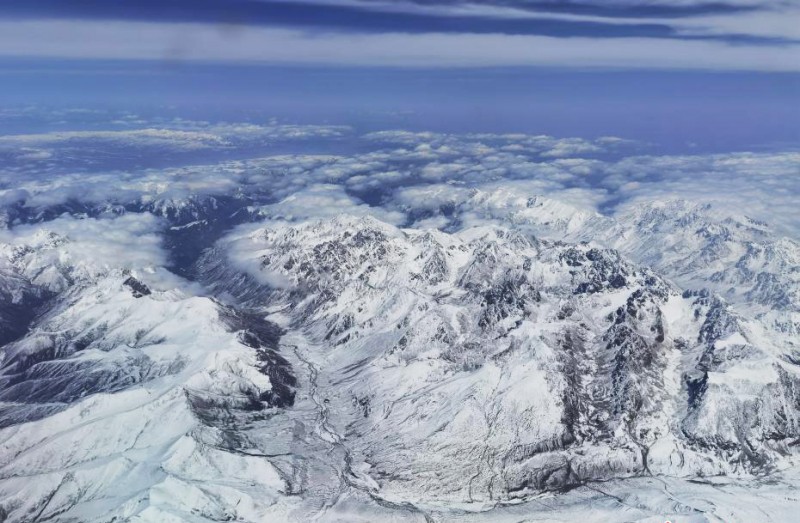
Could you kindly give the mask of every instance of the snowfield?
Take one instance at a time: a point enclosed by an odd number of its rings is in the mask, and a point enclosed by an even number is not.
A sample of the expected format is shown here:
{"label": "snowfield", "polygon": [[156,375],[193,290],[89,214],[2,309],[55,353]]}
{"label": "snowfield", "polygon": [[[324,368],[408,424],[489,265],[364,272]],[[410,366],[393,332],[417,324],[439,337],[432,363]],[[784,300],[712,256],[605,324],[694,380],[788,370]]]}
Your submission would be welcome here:
{"label": "snowfield", "polygon": [[[575,521],[707,522],[793,521],[798,502],[797,444],[800,432],[800,246],[756,220],[718,216],[711,207],[679,201],[643,203],[612,219],[550,199],[496,191],[459,192],[450,223],[432,229],[424,220],[401,227],[364,212],[295,221],[268,219],[269,209],[236,210],[229,201],[167,200],[152,208],[69,214],[7,226],[0,240],[0,522],[411,521]],[[221,229],[220,220],[235,215],[246,224]],[[178,258],[196,251],[192,264],[175,268]]]}

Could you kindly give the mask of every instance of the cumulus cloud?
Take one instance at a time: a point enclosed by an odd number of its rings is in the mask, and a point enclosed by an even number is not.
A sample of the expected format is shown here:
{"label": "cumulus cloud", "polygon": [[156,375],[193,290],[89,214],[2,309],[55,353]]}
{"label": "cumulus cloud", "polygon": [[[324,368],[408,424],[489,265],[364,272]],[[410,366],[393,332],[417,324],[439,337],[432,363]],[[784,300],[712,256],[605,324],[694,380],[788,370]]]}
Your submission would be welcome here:
{"label": "cumulus cloud", "polygon": [[[462,224],[478,218],[466,206],[474,190],[492,192],[505,187],[510,198],[547,195],[579,208],[611,215],[648,200],[672,198],[717,202],[717,207],[769,222],[784,234],[796,237],[800,234],[800,217],[796,210],[796,199],[800,192],[800,156],[795,152],[656,156],[641,154],[642,145],[611,137],[590,140],[519,134],[453,134],[388,131],[368,134],[359,141],[358,153],[334,155],[279,155],[175,168],[88,173],[21,174],[0,188],[0,199],[4,206],[21,205],[31,209],[45,208],[73,200],[104,205],[124,205],[134,201],[156,210],[162,207],[179,207],[194,199],[212,195],[242,198],[264,218],[290,220],[329,217],[341,212],[378,215],[387,222],[445,226],[453,222],[445,214],[457,210]],[[230,136],[254,132],[248,125],[223,124]],[[219,125],[208,123],[207,130]]]}
{"label": "cumulus cloud", "polygon": [[[559,188],[534,180],[508,180],[468,187],[440,184],[404,188],[395,192],[389,204],[406,213],[412,227],[423,228],[457,229],[482,225],[489,223],[522,225],[538,235],[549,236],[552,231],[561,227],[559,234],[566,232],[566,222],[577,219],[583,220],[598,216],[595,210],[605,197],[603,191],[575,188]],[[546,200],[540,195],[548,195]]]}
{"label": "cumulus cloud", "polygon": [[63,216],[42,224],[21,225],[12,229],[0,230],[0,256],[5,264],[13,264],[34,283],[53,290],[62,290],[70,281],[100,276],[116,270],[129,270],[154,275],[153,279],[163,281],[164,276],[159,274],[167,263],[167,255],[162,246],[163,222],[149,213],[127,215],[114,218],[98,219]]}
{"label": "cumulus cloud", "polygon": [[218,194],[230,194],[238,188],[241,175],[233,166],[208,166],[204,168],[183,168],[121,172],[82,173],[78,172],[51,175],[47,177],[35,176],[28,178],[21,176],[8,184],[8,188],[0,190],[0,200],[8,205],[19,204],[35,212],[69,203],[96,205],[114,211],[113,206],[137,203],[158,205],[162,202],[181,202],[194,197]]}
{"label": "cumulus cloud", "polygon": [[289,288],[292,284],[284,275],[267,270],[262,266],[262,257],[269,252],[264,244],[263,227],[257,224],[246,224],[238,227],[225,237],[221,245],[226,256],[233,266],[256,279],[260,284],[279,289]]}
{"label": "cumulus cloud", "polygon": [[374,132],[365,135],[364,139],[381,144],[395,144],[413,148],[416,152],[427,153],[428,157],[461,154],[483,154],[496,150],[507,152],[541,156],[546,158],[594,155],[625,147],[632,148],[639,146],[637,142],[616,137],[603,137],[593,140],[578,138],[561,138],[545,135],[478,133],[461,134],[457,135],[452,134],[425,132],[413,132],[400,130]]}
{"label": "cumulus cloud", "polygon": [[321,184],[308,187],[289,196],[277,203],[261,207],[258,212],[263,216],[273,220],[302,221],[313,219],[332,218],[341,214],[360,216],[370,215],[377,217],[383,221],[399,225],[405,221],[405,215],[401,212],[389,210],[381,207],[372,207],[355,197],[346,193],[344,187],[330,184]]}
{"label": "cumulus cloud", "polygon": [[233,152],[284,143],[339,139],[352,133],[351,127],[332,125],[295,125],[271,121],[260,124],[194,121],[176,118],[152,122],[139,119],[127,120],[113,124],[128,127],[155,124],[159,126],[134,129],[86,130],[0,136],[0,159],[8,171],[46,173],[66,167],[81,171],[119,168],[121,164],[126,170],[133,166],[163,163],[169,164],[171,157],[184,162],[190,155],[203,151]]}
{"label": "cumulus cloud", "polygon": [[669,199],[683,199],[700,203],[714,203],[715,210],[735,216],[745,215],[769,223],[782,233],[800,239],[800,214],[797,203],[800,193],[800,153],[788,152],[784,153],[744,153],[717,155],[658,157],[636,157],[623,160],[607,168],[608,173],[603,182],[620,202],[617,210],[622,211],[645,201]]}
{"label": "cumulus cloud", "polygon": [[[433,219],[433,211],[461,206],[471,197],[470,189],[493,191],[500,187],[511,188],[514,193],[522,195],[544,194],[552,196],[581,208],[613,214],[647,201],[678,198],[698,202],[715,202],[715,209],[738,215],[744,214],[770,223],[781,233],[796,237],[800,236],[800,214],[796,209],[796,200],[800,192],[800,158],[797,153],[744,153],[662,156],[632,156],[615,159],[581,158],[580,150],[588,152],[607,144],[617,144],[617,139],[607,138],[593,142],[565,140],[519,135],[448,136],[431,133],[413,133],[394,132],[372,134],[367,138],[379,142],[399,143],[407,148],[398,152],[416,150],[426,141],[430,152],[446,146],[446,151],[440,155],[432,154],[426,163],[418,167],[419,176],[406,176],[406,184],[396,190],[387,203],[425,220]],[[542,143],[551,149],[570,151],[576,157],[551,159]],[[524,154],[520,144],[537,144]],[[487,149],[475,152],[476,139]],[[359,184],[369,183],[369,176],[360,175]]]}
{"label": "cumulus cloud", "polygon": [[204,132],[197,132],[166,129],[149,129],[118,131],[80,131],[58,132],[39,134],[0,136],[0,147],[21,147],[33,145],[41,147],[56,145],[63,145],[74,144],[79,146],[92,145],[114,145],[156,147],[166,147],[188,150],[193,150],[230,145],[221,135]]}

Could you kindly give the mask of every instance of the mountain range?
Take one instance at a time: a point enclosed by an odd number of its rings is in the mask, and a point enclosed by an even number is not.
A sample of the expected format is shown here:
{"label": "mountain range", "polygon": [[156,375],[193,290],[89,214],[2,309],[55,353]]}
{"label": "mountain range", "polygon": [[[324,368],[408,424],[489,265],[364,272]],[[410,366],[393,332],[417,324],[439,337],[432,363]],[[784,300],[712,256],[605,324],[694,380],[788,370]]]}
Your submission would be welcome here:
{"label": "mountain range", "polygon": [[[552,199],[500,189],[472,189],[432,208],[402,208],[406,224],[387,223],[378,213],[295,220],[270,219],[269,208],[241,195],[136,203],[75,204],[44,209],[6,208],[0,249],[0,521],[414,521],[625,520],[735,521],[734,517],[783,520],[797,503],[795,468],[800,425],[800,245],[757,219],[722,214],[713,206],[678,200],[635,203],[609,217]],[[432,216],[441,218],[440,227],[427,226]]]}

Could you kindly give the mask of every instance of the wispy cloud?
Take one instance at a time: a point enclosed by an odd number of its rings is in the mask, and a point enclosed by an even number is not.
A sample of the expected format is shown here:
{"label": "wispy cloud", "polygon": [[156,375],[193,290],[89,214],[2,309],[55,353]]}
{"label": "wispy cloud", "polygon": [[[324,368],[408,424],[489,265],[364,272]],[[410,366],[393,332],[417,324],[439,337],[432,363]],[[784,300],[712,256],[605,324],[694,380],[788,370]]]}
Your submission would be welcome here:
{"label": "wispy cloud", "polygon": [[0,9],[0,49],[3,56],[113,59],[241,61],[314,64],[419,66],[546,65],[772,70],[798,70],[796,59],[800,45],[798,29],[787,21],[800,14],[797,3],[723,2],[551,2],[547,1],[478,3],[442,0],[438,2],[282,2],[249,0],[145,1],[104,2],[93,0],[66,3],[46,0],[4,2]]}

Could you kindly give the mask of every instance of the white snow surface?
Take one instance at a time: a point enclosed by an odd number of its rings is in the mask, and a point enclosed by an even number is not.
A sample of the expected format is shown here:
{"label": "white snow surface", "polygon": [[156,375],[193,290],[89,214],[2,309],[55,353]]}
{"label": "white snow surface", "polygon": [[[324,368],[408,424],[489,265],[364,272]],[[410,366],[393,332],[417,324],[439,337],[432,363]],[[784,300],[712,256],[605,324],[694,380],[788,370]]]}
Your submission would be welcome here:
{"label": "white snow surface", "polygon": [[[34,298],[44,303],[27,330],[0,350],[0,522],[329,521],[793,521],[797,503],[796,441],[800,441],[800,250],[795,242],[772,233],[767,225],[742,217],[719,217],[708,207],[675,201],[644,204],[612,219],[540,197],[496,191],[462,194],[461,226],[447,229],[401,228],[365,214],[290,223],[277,220],[236,228],[203,255],[196,268],[202,287],[170,273],[161,237],[166,222],[147,213],[93,219],[64,216],[41,224],[18,226],[0,233],[0,297],[11,306]],[[274,352],[251,340],[265,318],[285,329]]]}

